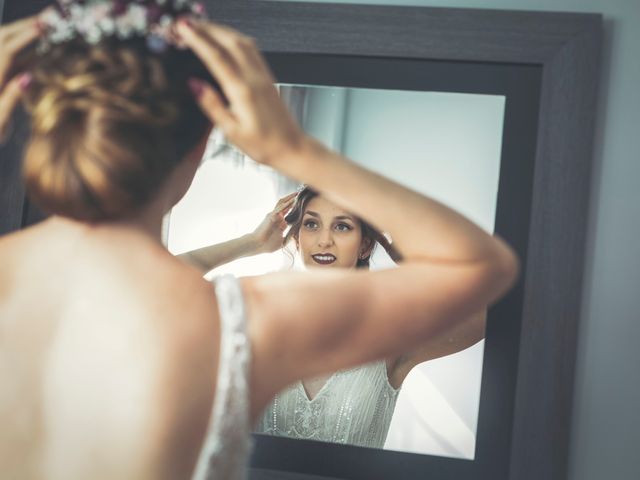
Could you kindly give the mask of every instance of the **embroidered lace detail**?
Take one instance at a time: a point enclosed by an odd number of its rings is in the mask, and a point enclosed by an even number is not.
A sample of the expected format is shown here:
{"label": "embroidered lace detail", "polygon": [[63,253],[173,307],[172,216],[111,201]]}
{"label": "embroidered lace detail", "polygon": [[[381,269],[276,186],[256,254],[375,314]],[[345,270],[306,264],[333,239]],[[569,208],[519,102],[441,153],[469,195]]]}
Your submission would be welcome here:
{"label": "embroidered lace detail", "polygon": [[360,367],[339,372],[332,375],[314,398],[310,400],[300,381],[277,395],[265,411],[256,429],[258,433],[378,448],[383,448],[399,392],[391,386],[388,380],[386,362],[380,361]]}
{"label": "embroidered lace detail", "polygon": [[246,319],[243,296],[238,279],[229,274],[215,279],[215,289],[219,307],[221,335],[217,387],[208,432],[200,454],[193,480],[239,480],[247,478],[248,459],[252,445],[250,434],[248,368],[250,360],[250,346],[246,328]]}

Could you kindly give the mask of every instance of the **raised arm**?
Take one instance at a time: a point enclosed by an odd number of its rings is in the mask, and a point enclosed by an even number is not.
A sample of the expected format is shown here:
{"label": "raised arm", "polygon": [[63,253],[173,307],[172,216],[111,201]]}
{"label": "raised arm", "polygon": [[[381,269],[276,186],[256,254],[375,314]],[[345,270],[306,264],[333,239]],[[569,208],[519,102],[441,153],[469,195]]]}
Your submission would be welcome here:
{"label": "raised arm", "polygon": [[518,263],[514,253],[500,238],[492,236],[452,209],[365,169],[309,139],[290,152],[284,153],[271,163],[289,176],[310,184],[332,200],[390,234],[403,259],[396,269],[373,272],[324,272],[312,275],[274,275],[250,279],[244,282],[253,316],[256,320],[254,338],[265,339],[261,356],[263,365],[257,366],[256,392],[266,392],[257,405],[266,404],[272,394],[292,380],[330,372],[379,358],[401,358],[411,352],[396,374],[403,378],[416,361],[455,352],[478,341],[484,318],[476,316],[504,294],[517,277]]}
{"label": "raised arm", "polygon": [[253,232],[228,241],[185,252],[176,256],[200,269],[205,273],[222,265],[240,258],[265,253],[271,253],[282,247],[284,232],[287,226],[284,218],[291,207],[295,198],[295,192],[281,198],[273,209],[263,220]]}
{"label": "raised arm", "polygon": [[252,374],[253,415],[278,391],[293,380],[415,350],[429,338],[442,337],[455,330],[463,321],[498,299],[514,283],[519,265],[513,251],[500,239],[489,235],[466,218],[442,204],[366,169],[330,150],[303,133],[282,104],[273,85],[274,80],[252,41],[230,29],[209,23],[183,24],[177,29],[186,44],[197,53],[220,83],[230,106],[207,84],[195,80],[192,86],[203,109],[232,142],[257,161],[276,168],[289,177],[310,185],[334,202],[364,219],[382,231],[389,232],[403,259],[398,268],[374,272],[350,271],[324,271],[312,274],[281,273],[242,279],[250,319],[254,358]]}

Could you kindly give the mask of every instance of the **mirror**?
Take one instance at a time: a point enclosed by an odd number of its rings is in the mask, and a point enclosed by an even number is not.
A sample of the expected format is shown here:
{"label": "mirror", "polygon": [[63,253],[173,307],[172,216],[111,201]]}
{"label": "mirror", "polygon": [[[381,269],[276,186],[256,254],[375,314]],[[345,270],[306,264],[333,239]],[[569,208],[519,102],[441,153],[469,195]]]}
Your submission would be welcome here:
{"label": "mirror", "polygon": [[[306,131],[327,145],[369,168],[436,199],[463,213],[490,233],[494,228],[500,166],[505,96],[495,95],[410,91],[278,84],[281,97]],[[326,390],[341,388],[332,375],[318,386],[315,397],[308,394],[305,386],[297,384],[288,389],[289,395],[304,395],[299,401],[308,411],[286,425],[286,436],[380,447],[384,449],[470,459],[474,459],[484,340],[465,350],[417,365],[404,380],[393,409],[391,405],[377,435],[379,439],[365,444],[355,440],[357,427],[345,428],[353,433],[341,437],[337,429],[324,433],[316,416],[331,415],[331,425],[354,420],[326,399]],[[256,163],[227,143],[220,132],[213,131],[201,166],[187,195],[174,208],[166,220],[165,239],[170,251],[176,254],[239,237],[252,231],[282,196],[295,190],[298,185],[269,168]],[[212,270],[207,276],[230,272],[236,275],[254,275],[285,269],[305,269],[290,246],[288,252],[283,250],[236,260]],[[372,256],[371,269],[392,268],[395,264],[379,245]],[[277,407],[271,404],[255,432],[269,434],[275,432],[271,416]],[[356,392],[349,393],[355,411],[364,398]]]}

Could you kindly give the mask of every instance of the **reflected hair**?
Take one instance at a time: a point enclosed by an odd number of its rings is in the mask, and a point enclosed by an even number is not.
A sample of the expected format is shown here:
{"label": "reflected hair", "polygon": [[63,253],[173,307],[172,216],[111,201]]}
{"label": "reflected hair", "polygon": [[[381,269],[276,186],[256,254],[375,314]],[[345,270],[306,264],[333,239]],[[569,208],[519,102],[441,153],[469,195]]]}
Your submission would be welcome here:
{"label": "reflected hair", "polygon": [[[288,245],[292,239],[297,240],[307,206],[311,200],[320,194],[308,186],[304,186],[297,194],[290,212],[285,216],[284,220],[290,227],[284,239],[284,245]],[[363,239],[369,239],[373,245],[367,257],[357,259],[356,268],[361,269],[369,269],[371,258],[378,244],[382,246],[387,253],[396,263],[402,260],[402,257],[384,234],[356,215],[356,219],[360,225]]]}
{"label": "reflected hair", "polygon": [[33,79],[24,96],[24,104],[31,117],[31,135],[24,155],[23,176],[29,197],[47,213],[60,215],[83,221],[98,221],[116,219],[130,215],[148,203],[176,165],[202,140],[211,124],[199,108],[187,82],[193,76],[208,81],[219,91],[218,86],[192,52],[172,47],[161,53],[150,52],[143,38],[123,40],[111,37],[93,46],[78,38],[53,47],[43,56],[31,50],[22,60]]}

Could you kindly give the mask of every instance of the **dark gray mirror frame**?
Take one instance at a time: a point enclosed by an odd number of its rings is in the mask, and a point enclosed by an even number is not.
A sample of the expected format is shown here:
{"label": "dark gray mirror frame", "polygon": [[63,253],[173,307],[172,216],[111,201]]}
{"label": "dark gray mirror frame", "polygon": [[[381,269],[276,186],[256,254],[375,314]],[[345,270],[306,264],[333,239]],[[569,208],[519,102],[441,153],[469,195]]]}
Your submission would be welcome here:
{"label": "dark gray mirror frame", "polygon": [[[508,476],[512,480],[566,479],[577,332],[579,323],[585,241],[602,24],[601,15],[383,6],[278,2],[256,0],[208,0],[209,10],[212,16],[256,38],[264,52],[331,54],[338,55],[537,65],[543,68],[528,248],[525,259],[524,300]],[[18,121],[16,135],[7,145],[0,147],[0,234],[19,229],[38,219],[39,215],[25,200],[19,174],[23,122]],[[5,0],[3,22],[8,22],[37,11],[50,2],[38,1]],[[272,474],[254,472],[255,478],[308,478],[282,472]],[[436,470],[419,474],[442,479]],[[347,453],[331,461],[349,462]]]}

